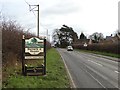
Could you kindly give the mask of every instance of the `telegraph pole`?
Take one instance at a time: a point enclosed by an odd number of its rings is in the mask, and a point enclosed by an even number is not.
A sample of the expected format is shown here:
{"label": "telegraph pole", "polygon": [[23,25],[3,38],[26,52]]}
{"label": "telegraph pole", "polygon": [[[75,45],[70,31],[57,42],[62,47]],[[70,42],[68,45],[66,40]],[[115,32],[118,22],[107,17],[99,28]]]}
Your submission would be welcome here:
{"label": "telegraph pole", "polygon": [[39,38],[39,5],[37,5],[38,7],[38,25],[37,23],[38,27],[38,35],[37,35]]}
{"label": "telegraph pole", "polygon": [[[39,5],[29,5],[30,11],[38,11],[37,12],[37,37],[39,37]],[[36,10],[36,8],[37,8],[37,9]],[[35,12],[33,12],[33,13],[34,13]]]}
{"label": "telegraph pole", "polygon": [[47,38],[48,41],[48,28],[47,30],[47,34],[46,32]]}

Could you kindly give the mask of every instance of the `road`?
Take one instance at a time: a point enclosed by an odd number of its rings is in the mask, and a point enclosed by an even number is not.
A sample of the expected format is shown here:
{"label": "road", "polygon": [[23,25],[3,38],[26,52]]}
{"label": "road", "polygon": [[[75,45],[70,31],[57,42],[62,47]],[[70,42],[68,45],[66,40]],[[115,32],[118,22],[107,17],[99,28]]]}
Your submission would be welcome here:
{"label": "road", "polygon": [[118,73],[119,75],[118,66],[118,62],[106,59],[107,58],[98,57],[94,55],[87,53],[80,52],[76,51],[68,51],[65,49],[61,49],[59,48],[57,49],[61,56],[65,64],[68,71],[68,73],[69,75],[74,88],[106,88],[104,89],[111,88],[118,88]]}

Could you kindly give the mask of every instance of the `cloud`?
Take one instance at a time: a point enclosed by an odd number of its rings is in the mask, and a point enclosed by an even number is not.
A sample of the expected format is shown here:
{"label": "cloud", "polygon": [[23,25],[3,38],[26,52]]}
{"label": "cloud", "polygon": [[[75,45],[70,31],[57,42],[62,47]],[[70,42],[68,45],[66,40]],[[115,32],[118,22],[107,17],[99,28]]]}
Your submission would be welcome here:
{"label": "cloud", "polygon": [[60,1],[53,4],[53,5],[46,8],[42,10],[41,11],[41,17],[47,17],[51,16],[64,15],[76,12],[79,10],[78,6],[72,3],[71,0],[67,1],[69,0],[63,0],[65,1],[61,0]]}
{"label": "cloud", "polygon": [[[59,28],[64,24],[65,24],[71,27],[72,27],[79,35],[81,31],[88,33],[86,34],[91,34],[96,31],[101,32],[108,34],[112,33],[113,31],[117,29],[117,1],[120,1],[118,0],[25,0],[30,4],[35,4],[35,5],[39,3],[40,9],[40,23],[44,24],[41,26],[40,24],[40,32],[45,32],[46,29],[48,29],[51,34],[53,30],[57,28]],[[25,26],[27,27],[25,28],[31,28],[33,32],[34,30],[36,33],[36,18],[32,12],[29,12],[29,7],[25,2],[24,0],[0,0],[0,11],[2,7],[2,12],[9,16],[9,15],[13,17],[13,19],[17,20],[21,24]],[[37,14],[37,12],[34,13]]]}

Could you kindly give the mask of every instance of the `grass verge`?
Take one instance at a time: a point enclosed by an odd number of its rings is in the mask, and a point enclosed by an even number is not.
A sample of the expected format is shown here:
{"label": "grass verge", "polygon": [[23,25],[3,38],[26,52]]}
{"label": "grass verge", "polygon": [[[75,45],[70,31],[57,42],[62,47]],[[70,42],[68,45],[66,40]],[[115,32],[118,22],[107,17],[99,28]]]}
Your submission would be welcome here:
{"label": "grass verge", "polygon": [[3,88],[69,88],[70,86],[69,80],[64,66],[63,61],[62,61],[60,56],[58,52],[53,48],[49,50],[48,49],[47,56],[47,75],[45,76],[25,76],[21,75],[21,68],[18,68],[17,70],[19,73],[14,72],[14,74],[10,75],[3,84]]}
{"label": "grass verge", "polygon": [[96,54],[107,56],[113,57],[116,58],[120,58],[120,55],[118,54],[111,53],[103,52],[95,51],[85,50],[75,49],[78,51],[91,53]]}

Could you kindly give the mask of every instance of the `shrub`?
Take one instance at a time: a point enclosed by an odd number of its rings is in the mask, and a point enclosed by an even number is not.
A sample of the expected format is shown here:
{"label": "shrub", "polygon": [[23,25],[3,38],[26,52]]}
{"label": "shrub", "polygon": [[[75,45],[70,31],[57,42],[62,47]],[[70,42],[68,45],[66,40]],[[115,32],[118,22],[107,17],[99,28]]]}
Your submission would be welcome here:
{"label": "shrub", "polygon": [[101,43],[103,44],[96,43],[89,45],[86,47],[85,47],[81,44],[73,44],[74,48],[78,49],[82,49],[85,50],[85,49],[93,51],[97,51],[111,53],[120,54],[120,49],[119,51],[120,47],[120,41],[119,41],[115,43]]}
{"label": "shrub", "polygon": [[[2,67],[3,65],[2,71],[4,72],[2,72],[4,77],[3,78],[3,82],[4,82],[6,78],[7,78],[13,74],[15,74],[17,70],[17,69],[19,66],[21,71],[21,65],[22,67],[21,63],[22,59],[21,60],[22,52],[22,37],[24,34],[26,39],[27,38],[35,37],[35,35],[28,32],[29,31],[24,31],[24,28],[22,27],[18,24],[16,23],[18,22],[10,20],[6,21],[8,20],[2,20],[4,21],[0,21],[0,31],[2,31]],[[51,46],[49,42],[47,40],[46,45],[47,43],[46,47],[47,45],[47,50],[51,48]]]}
{"label": "shrub", "polygon": [[[5,20],[1,22],[0,27],[1,27],[0,29],[2,32],[2,55],[3,65],[5,65],[9,60],[9,64],[12,60],[13,61],[14,58],[12,57],[16,56],[17,57],[19,61],[21,61],[22,51],[22,37],[24,34],[26,39],[27,38],[35,37],[35,35],[28,32],[29,31],[24,31],[24,29],[18,24],[14,21],[9,20],[7,21],[5,21]],[[48,50],[51,46],[49,42],[47,40],[46,45],[47,43],[47,48]],[[12,56],[10,56],[10,53],[12,53]],[[16,62],[16,59],[15,60]]]}

